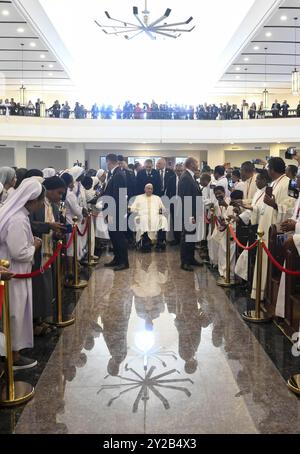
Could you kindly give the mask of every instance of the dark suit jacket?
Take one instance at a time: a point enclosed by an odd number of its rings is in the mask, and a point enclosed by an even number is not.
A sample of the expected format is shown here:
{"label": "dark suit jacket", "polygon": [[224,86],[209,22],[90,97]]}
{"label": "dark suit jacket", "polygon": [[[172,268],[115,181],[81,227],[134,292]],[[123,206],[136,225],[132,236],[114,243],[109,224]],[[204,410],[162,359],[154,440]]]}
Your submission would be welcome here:
{"label": "dark suit jacket", "polygon": [[144,169],[140,171],[139,171],[136,178],[137,194],[138,195],[144,194],[144,189],[146,185],[147,184],[151,183],[153,185],[154,191],[153,190],[154,195],[161,196],[161,183],[160,176],[157,170],[153,169],[152,170],[150,175],[149,177],[145,169]]}
{"label": "dark suit jacket", "polygon": [[178,189],[178,193],[182,200],[182,205],[183,209],[182,212],[182,216],[184,216],[185,204],[185,197],[190,197],[191,202],[192,212],[190,215],[196,218],[196,213],[197,197],[201,196],[202,194],[198,184],[197,183],[190,173],[186,170],[182,175],[179,182]]}
{"label": "dark suit jacket", "polygon": [[166,193],[167,197],[171,199],[172,197],[176,196],[176,189],[177,175],[175,174],[173,175],[171,175],[168,179],[166,190]]}
{"label": "dark suit jacket", "polygon": [[115,202],[116,206],[116,219],[114,219],[114,224],[116,221],[116,227],[119,231],[119,217],[120,215],[119,210],[120,204],[122,201],[123,207],[121,207],[125,210],[124,217],[127,212],[127,200],[121,200],[119,192],[120,189],[126,189],[126,179],[125,174],[118,166],[114,171],[112,176],[109,179],[102,195],[105,196],[109,196],[113,198]]}
{"label": "dark suit jacket", "polygon": [[136,195],[136,178],[134,172],[128,169],[124,169],[123,171],[125,176],[126,182],[127,191],[128,199],[129,200]]}
{"label": "dark suit jacket", "polygon": [[[169,180],[173,177],[174,177],[175,173],[172,169],[165,169],[164,178],[164,184],[162,189],[161,194],[162,195],[166,194],[166,192]],[[160,171],[158,171],[159,175],[160,177]],[[160,179],[161,181],[161,178]]]}

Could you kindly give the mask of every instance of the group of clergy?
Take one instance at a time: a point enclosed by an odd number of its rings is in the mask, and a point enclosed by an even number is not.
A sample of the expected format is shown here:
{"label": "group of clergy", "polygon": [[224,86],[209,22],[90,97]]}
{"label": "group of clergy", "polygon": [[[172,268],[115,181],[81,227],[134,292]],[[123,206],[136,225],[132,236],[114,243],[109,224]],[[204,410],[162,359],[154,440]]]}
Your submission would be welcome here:
{"label": "group of clergy", "polygon": [[[107,169],[85,171],[80,165],[58,172],[50,167],[43,170],[27,169],[0,168],[0,258],[10,260],[10,271],[0,267],[1,280],[9,280],[13,357],[15,370],[31,368],[37,364],[35,360],[23,355],[21,351],[33,347],[33,337],[45,335],[55,329],[50,322],[55,300],[55,264],[33,279],[14,279],[15,274],[28,274],[41,268],[53,254],[57,240],[70,238],[73,222],[76,216],[80,233],[86,231],[87,220],[91,218],[92,252],[96,259],[97,243],[111,241],[114,260],[104,265],[121,272],[129,267],[127,245],[132,240],[142,252],[150,252],[154,243],[158,251],[165,251],[167,240],[173,245],[180,245],[181,268],[188,272],[203,264],[195,258],[195,243],[207,244],[210,264],[218,269],[221,277],[226,275],[226,226],[229,220],[234,230],[238,224],[252,225],[264,232],[264,238],[267,244],[270,225],[276,224],[282,231],[291,233],[289,239],[300,254],[300,199],[296,200],[289,193],[290,179],[286,174],[286,163],[280,158],[271,158],[264,169],[257,170],[251,162],[244,163],[230,174],[223,165],[217,166],[213,172],[207,167],[200,172],[197,160],[191,157],[173,169],[167,168],[166,159],[160,158],[154,170],[152,159],[146,160],[144,166],[129,167],[123,157],[111,154],[107,158]],[[117,203],[117,209],[122,202],[117,192],[120,188],[126,190],[125,201],[125,229],[121,229],[122,220],[116,210],[117,226],[114,230],[110,224],[110,216],[107,212],[107,197],[111,196]],[[231,241],[231,274],[246,280],[248,263],[247,252],[243,252],[236,261],[236,245]],[[87,253],[87,232],[78,238],[77,255],[80,261]],[[71,260],[74,252],[72,244],[67,252],[66,277],[72,278]],[[267,270],[267,256],[264,254],[262,276],[262,300],[265,292]],[[0,333],[0,357],[5,356],[4,336]],[[277,310],[282,315],[283,280]],[[252,298],[256,293],[256,273],[253,274]],[[186,221],[185,210],[188,198],[192,203]],[[300,171],[297,180],[300,189]],[[174,201],[167,206],[168,199]],[[213,215],[214,222],[208,223]]]}

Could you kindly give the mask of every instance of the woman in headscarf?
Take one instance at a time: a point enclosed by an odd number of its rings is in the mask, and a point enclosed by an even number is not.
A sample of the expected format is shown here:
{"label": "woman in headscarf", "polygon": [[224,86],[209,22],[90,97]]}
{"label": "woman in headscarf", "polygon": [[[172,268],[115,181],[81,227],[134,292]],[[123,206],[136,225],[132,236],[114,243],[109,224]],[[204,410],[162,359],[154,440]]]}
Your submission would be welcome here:
{"label": "woman in headscarf", "polygon": [[105,246],[109,239],[108,226],[103,216],[102,211],[104,207],[102,202],[101,195],[106,185],[107,174],[105,170],[99,169],[96,175],[97,180],[98,179],[99,183],[96,190],[96,194],[98,198],[95,207],[95,230],[96,242],[100,244],[99,249],[101,249],[101,244]]}
{"label": "woman in headscarf", "polygon": [[[27,179],[21,183],[20,187],[11,195],[0,210],[0,258],[9,260],[12,272],[19,274],[26,274],[31,272],[32,265],[35,252],[41,247],[41,240],[33,237],[29,219],[29,215],[40,209],[44,203],[44,188],[37,180]],[[32,299],[32,283],[31,279],[12,279],[9,286],[10,296],[10,318],[12,337],[12,345],[14,365],[14,370],[25,369],[33,367],[38,363],[36,361],[25,357],[20,354],[21,350],[33,347]],[[5,356],[4,344],[0,344],[0,356]]]}
{"label": "woman in headscarf", "polygon": [[0,170],[0,183],[2,183],[3,187],[3,191],[2,196],[1,203],[4,203],[8,196],[13,190],[16,184],[16,172],[13,168],[7,167],[1,167]]}
{"label": "woman in headscarf", "polygon": [[43,169],[43,176],[46,180],[46,178],[50,178],[56,176],[56,170],[52,167],[47,168]]}
{"label": "woman in headscarf", "polygon": [[[60,222],[59,204],[66,191],[66,183],[60,178],[55,176],[46,179],[44,185],[46,192],[44,205],[41,209],[30,215],[31,226],[33,234],[42,239],[42,248],[35,253],[33,271],[40,269],[52,256],[54,251],[54,247],[53,240],[61,239],[65,230],[65,226]],[[42,336],[49,333],[53,330],[53,325],[48,324],[52,319],[54,309],[53,305],[55,296],[55,290],[53,285],[55,277],[54,276],[55,264],[42,274],[33,278],[33,310],[34,332],[35,336]]]}

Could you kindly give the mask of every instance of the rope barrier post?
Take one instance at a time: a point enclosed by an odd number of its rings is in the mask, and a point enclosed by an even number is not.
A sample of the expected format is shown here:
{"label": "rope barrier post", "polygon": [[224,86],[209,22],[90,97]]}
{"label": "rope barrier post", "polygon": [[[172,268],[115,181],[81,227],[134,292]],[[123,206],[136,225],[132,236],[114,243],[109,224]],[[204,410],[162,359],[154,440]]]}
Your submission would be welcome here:
{"label": "rope barrier post", "polygon": [[73,220],[74,226],[73,251],[73,282],[70,284],[66,284],[66,287],[76,289],[82,289],[86,287],[87,287],[88,283],[84,280],[80,280],[78,268],[77,250],[78,236],[77,226],[78,218],[74,216]]}
{"label": "rope barrier post", "polygon": [[[0,406],[7,407],[19,405],[31,399],[34,394],[34,387],[29,383],[18,381],[14,381],[13,364],[12,344],[11,335],[10,323],[9,288],[9,283],[1,281],[0,285],[4,286],[3,316],[3,326],[6,348],[5,368],[7,380],[6,384],[2,385],[0,391]],[[1,260],[0,265],[8,269],[10,264],[5,260]]]}
{"label": "rope barrier post", "polygon": [[221,287],[229,288],[235,285],[235,281],[231,279],[231,240],[230,223],[227,224],[226,233],[226,275],[225,279],[221,278],[218,280],[217,285]]}
{"label": "rope barrier post", "polygon": [[270,321],[271,317],[266,313],[261,310],[261,299],[262,277],[262,271],[263,249],[263,240],[264,232],[258,231],[258,239],[257,254],[256,287],[256,293],[255,310],[251,310],[247,311],[242,315],[243,319],[249,322],[256,323],[265,323]]}
{"label": "rope barrier post", "polygon": [[[62,274],[62,268],[61,251],[60,251],[57,257],[56,262],[56,267],[55,271],[56,275],[56,293],[57,315],[57,320],[54,324],[58,327],[62,327],[62,328],[70,325],[74,323],[76,318],[72,318],[68,320],[63,321],[63,316],[62,305],[63,301],[62,294],[62,281],[63,283]],[[63,242],[59,240],[58,245],[62,247]]]}
{"label": "rope barrier post", "polygon": [[89,210],[88,219],[88,229],[87,233],[88,237],[88,248],[87,259],[84,263],[84,265],[87,265],[88,267],[92,267],[97,265],[99,263],[93,259],[92,254],[92,212],[93,211]]}

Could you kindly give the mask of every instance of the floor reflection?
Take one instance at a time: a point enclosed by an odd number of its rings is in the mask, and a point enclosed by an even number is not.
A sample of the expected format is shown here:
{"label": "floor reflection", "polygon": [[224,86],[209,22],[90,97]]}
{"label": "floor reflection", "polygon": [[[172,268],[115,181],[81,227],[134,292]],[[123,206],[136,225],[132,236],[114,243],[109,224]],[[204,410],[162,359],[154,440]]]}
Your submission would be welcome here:
{"label": "floor reflection", "polygon": [[117,273],[99,266],[94,273],[76,308],[76,324],[65,330],[38,384],[35,399],[27,405],[17,426],[16,433],[260,433],[285,433],[296,431],[300,406],[298,400],[289,393],[280,375],[222,290],[216,286],[214,278],[207,269],[199,270],[196,274],[179,271],[177,250],[163,254],[151,254],[144,256],[134,253],[131,258],[131,269],[123,273]]}

